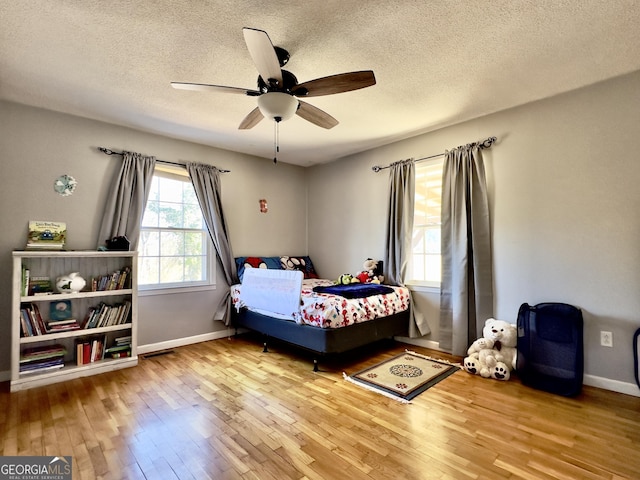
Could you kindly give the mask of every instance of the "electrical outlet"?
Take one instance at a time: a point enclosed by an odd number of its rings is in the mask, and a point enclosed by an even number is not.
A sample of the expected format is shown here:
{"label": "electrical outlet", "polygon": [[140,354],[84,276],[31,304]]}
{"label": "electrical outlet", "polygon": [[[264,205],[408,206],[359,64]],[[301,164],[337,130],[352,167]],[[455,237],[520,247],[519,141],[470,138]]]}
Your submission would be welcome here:
{"label": "electrical outlet", "polygon": [[600,334],[600,340],[601,346],[612,347],[613,347],[613,337],[612,332],[606,331],[601,331]]}

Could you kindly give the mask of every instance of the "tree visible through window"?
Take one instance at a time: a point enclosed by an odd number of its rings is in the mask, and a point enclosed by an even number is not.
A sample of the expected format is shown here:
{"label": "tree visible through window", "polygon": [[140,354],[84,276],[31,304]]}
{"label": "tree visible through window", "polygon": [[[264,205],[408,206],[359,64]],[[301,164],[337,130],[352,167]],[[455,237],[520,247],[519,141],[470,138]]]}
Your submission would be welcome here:
{"label": "tree visible through window", "polygon": [[143,288],[165,288],[204,285],[211,284],[212,271],[209,260],[210,240],[192,184],[188,178],[157,171],[154,176],[142,223],[139,246],[139,285]]}
{"label": "tree visible through window", "polygon": [[410,283],[439,286],[441,279],[441,202],[443,158],[415,163],[415,198],[414,221],[412,244],[412,250],[409,273]]}

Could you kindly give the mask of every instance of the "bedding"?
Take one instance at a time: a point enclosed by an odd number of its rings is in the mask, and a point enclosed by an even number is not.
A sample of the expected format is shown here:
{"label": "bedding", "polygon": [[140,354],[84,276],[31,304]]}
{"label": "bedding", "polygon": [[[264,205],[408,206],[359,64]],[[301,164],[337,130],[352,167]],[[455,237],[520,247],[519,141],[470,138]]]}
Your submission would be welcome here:
{"label": "bedding", "polygon": [[[274,338],[324,356],[338,354],[382,340],[407,335],[409,323],[410,293],[406,287],[376,285],[377,292],[368,292],[366,297],[358,294],[358,298],[345,298],[345,289],[338,295],[321,290],[333,290],[334,281],[319,278],[309,257],[240,257],[236,259],[240,280],[246,274],[248,287],[243,294],[243,283],[231,286],[231,297],[234,308],[231,309],[231,323],[237,330],[240,326],[265,335],[264,351],[267,352],[267,338]],[[313,371],[318,371],[318,361],[315,357]],[[248,291],[254,289],[262,291]]]}
{"label": "bedding", "polygon": [[[384,286],[391,289],[393,293],[351,299],[329,293],[314,292],[314,287],[325,287],[334,286],[333,281],[326,279],[303,279],[301,293],[301,303],[299,311],[287,317],[297,323],[323,328],[340,328],[378,318],[388,316],[402,312],[409,308],[409,292],[406,287],[390,286]],[[246,306],[241,299],[241,284],[231,286],[231,293],[232,301],[236,311]]]}

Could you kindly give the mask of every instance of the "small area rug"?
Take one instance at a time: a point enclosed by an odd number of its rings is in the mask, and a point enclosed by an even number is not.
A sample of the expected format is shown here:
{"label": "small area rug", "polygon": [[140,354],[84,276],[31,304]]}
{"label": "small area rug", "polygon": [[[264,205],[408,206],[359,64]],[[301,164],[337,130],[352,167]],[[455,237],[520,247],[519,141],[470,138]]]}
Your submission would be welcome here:
{"label": "small area rug", "polygon": [[460,367],[445,361],[435,359],[409,351],[405,352],[385,361],[351,375],[343,373],[343,377],[348,381],[367,389],[384,395],[404,403],[409,403],[415,397],[429,388],[457,371]]}

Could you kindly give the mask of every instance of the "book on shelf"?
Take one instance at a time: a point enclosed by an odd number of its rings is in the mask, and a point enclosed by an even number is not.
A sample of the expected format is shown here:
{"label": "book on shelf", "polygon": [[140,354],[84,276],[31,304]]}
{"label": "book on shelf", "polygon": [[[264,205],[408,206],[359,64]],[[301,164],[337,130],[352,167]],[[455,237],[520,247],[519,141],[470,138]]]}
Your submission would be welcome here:
{"label": "book on shelf", "polygon": [[72,304],[70,300],[59,300],[50,302],[49,307],[49,319],[54,321],[63,320],[67,320],[72,318]]}
{"label": "book on shelf", "polygon": [[41,315],[37,304],[33,303],[25,303],[21,305],[20,312],[20,316],[21,336],[24,337],[38,336],[47,333],[47,329],[44,321]]}
{"label": "book on shelf", "polygon": [[103,302],[96,306],[90,308],[87,315],[82,323],[81,327],[85,329],[97,328],[124,324],[128,322],[130,309],[131,309],[131,302],[128,300],[116,305],[109,305]]}
{"label": "book on shelf", "polygon": [[23,264],[22,266],[21,277],[21,296],[26,296],[30,293],[29,292],[30,270]]}
{"label": "book on shelf", "polygon": [[34,347],[25,349],[21,352],[19,363],[19,369],[20,373],[35,373],[49,370],[62,368],[64,365],[64,357],[66,354],[66,348],[62,345],[56,344],[54,345]]}
{"label": "book on shelf", "polygon": [[53,288],[50,277],[46,276],[31,276],[28,281],[28,288],[27,295],[31,295],[35,296],[42,295],[49,295],[54,293]]}
{"label": "book on shelf", "polygon": [[110,274],[98,276],[91,279],[91,291],[103,291],[118,290],[126,288],[129,284],[131,270],[129,266],[111,273]]}
{"label": "book on shelf", "polygon": [[65,222],[43,221],[29,221],[28,228],[28,233],[26,247],[27,250],[63,250],[66,243],[67,228]]}
{"label": "book on shelf", "polygon": [[47,333],[57,333],[76,330],[80,329],[79,325],[75,319],[66,319],[68,320],[51,321],[47,322]]}
{"label": "book on shelf", "polygon": [[80,339],[76,341],[76,365],[83,365],[95,362],[104,359],[105,353],[105,345],[107,341],[106,335],[101,337],[96,337],[88,339]]}

